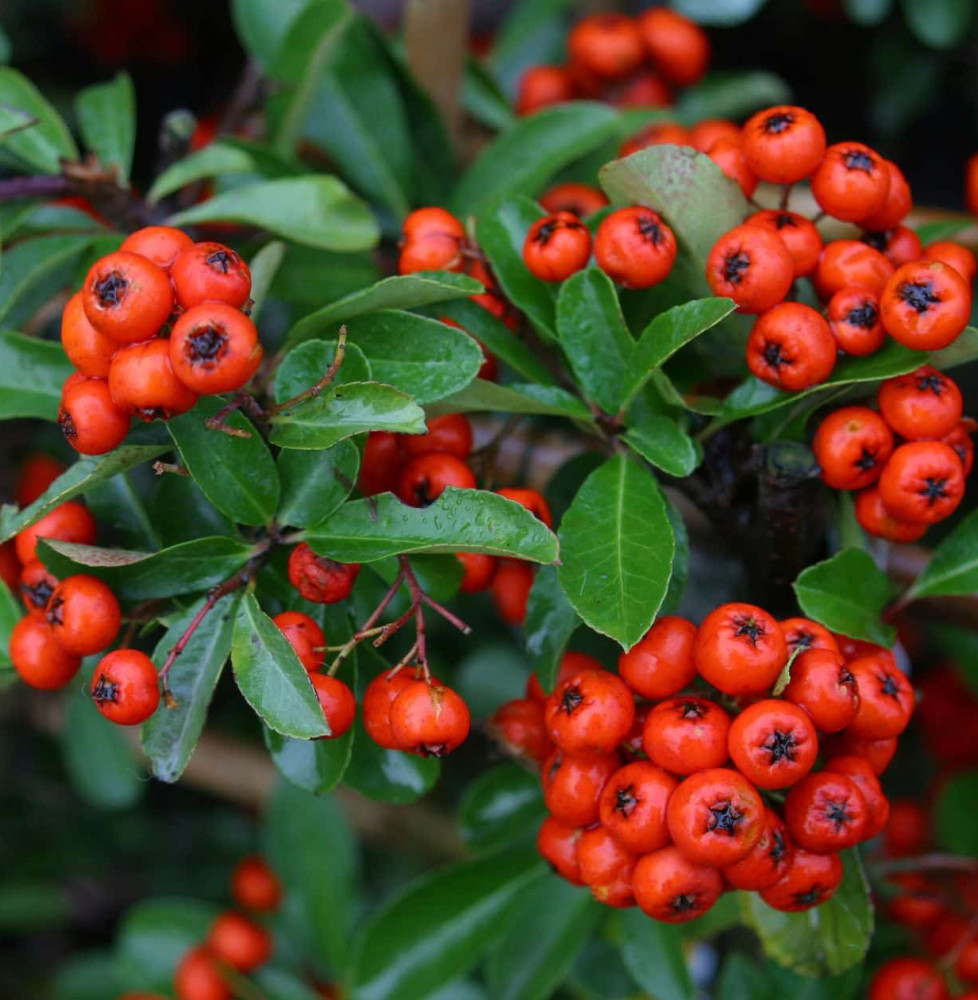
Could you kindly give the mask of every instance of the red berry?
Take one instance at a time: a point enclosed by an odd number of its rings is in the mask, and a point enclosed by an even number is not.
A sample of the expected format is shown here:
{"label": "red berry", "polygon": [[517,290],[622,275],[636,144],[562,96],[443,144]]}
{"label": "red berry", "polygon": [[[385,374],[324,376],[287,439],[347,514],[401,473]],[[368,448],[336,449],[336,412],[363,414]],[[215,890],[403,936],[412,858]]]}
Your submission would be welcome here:
{"label": "red berry", "polygon": [[341,563],[316,554],[307,543],[301,542],[293,549],[289,557],[288,570],[290,582],[306,600],[315,603],[330,604],[342,601],[349,597],[360,570],[360,563]]}
{"label": "red berry", "polygon": [[855,716],[859,702],[859,692],[855,678],[840,655],[827,650],[812,649],[800,654],[792,664],[790,682],[782,693],[783,698],[805,710],[818,730],[822,732],[838,732],[850,724]]}
{"label": "red berry", "polygon": [[236,903],[244,909],[259,912],[274,912],[279,908],[282,897],[282,887],[280,881],[261,855],[253,855],[244,858],[236,865],[231,878],[231,892]]}
{"label": "red berry", "polygon": [[271,955],[273,946],[271,936],[267,930],[245,916],[233,911],[226,911],[218,916],[211,925],[205,944],[213,956],[241,972],[247,973],[266,963]]}
{"label": "red berry", "polygon": [[558,684],[546,701],[545,716],[548,732],[555,745],[568,754],[584,756],[599,755],[612,752],[627,736],[632,726],[635,708],[633,696],[622,680],[609,671],[579,673]]}
{"label": "red berry", "polygon": [[119,649],[108,654],[100,660],[94,673],[91,684],[92,697],[99,712],[111,721],[121,725],[139,725],[155,712],[160,700],[159,680],[156,668],[152,661],[146,654],[134,649]]}
{"label": "red berry", "polygon": [[441,757],[455,750],[469,735],[470,715],[465,701],[453,689],[423,680],[417,680],[404,687],[391,704],[390,723],[392,736],[401,748],[425,756]]}
{"label": "red berry", "polygon": [[45,612],[45,616],[55,638],[66,651],[78,656],[86,656],[101,652],[115,640],[121,624],[121,613],[118,601],[109,586],[93,576],[81,574],[68,577],[58,585],[50,597]]}
{"label": "red berry", "polygon": [[58,643],[45,619],[39,615],[29,614],[20,620],[11,631],[9,643],[10,660],[16,672],[24,682],[33,687],[48,690],[58,689],[67,684],[77,673],[81,663],[80,657],[70,654]]}
{"label": "red berry", "polygon": [[247,265],[236,252],[220,243],[212,242],[200,242],[182,250],[174,260],[170,272],[177,303],[187,310],[208,301],[224,303],[235,308],[241,308],[248,300],[251,290],[251,274]]}
{"label": "red berry", "polygon": [[311,673],[310,678],[330,729],[330,735],[321,738],[328,739],[337,738],[345,734],[353,724],[356,708],[356,702],[352,691],[346,683],[334,677],[318,673]]}

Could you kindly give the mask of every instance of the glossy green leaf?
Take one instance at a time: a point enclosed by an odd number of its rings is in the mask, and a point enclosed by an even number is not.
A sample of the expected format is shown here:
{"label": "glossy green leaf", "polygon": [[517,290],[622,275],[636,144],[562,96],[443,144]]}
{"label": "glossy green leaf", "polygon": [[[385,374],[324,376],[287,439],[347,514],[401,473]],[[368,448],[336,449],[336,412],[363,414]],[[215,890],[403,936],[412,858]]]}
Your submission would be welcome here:
{"label": "glossy green leaf", "polygon": [[453,193],[451,203],[456,213],[480,215],[492,204],[512,195],[535,195],[564,167],[587,154],[615,136],[617,131],[617,115],[608,105],[581,101],[555,106],[520,119],[485,148]]}
{"label": "glossy green leaf", "polygon": [[344,785],[373,800],[398,804],[406,804],[418,800],[434,787],[441,772],[441,761],[434,758],[426,758],[380,747],[368,735],[358,714],[353,730],[354,752],[343,776]]}
{"label": "glossy green leaf", "polygon": [[197,900],[170,898],[159,898],[139,903],[126,912],[117,931],[115,952],[119,976],[129,990],[171,991],[174,969],[185,953],[203,940],[220,909],[216,905]]}
{"label": "glossy green leaf", "polygon": [[587,936],[602,917],[602,909],[586,889],[573,886],[554,876],[548,876],[533,883],[521,893],[520,902],[508,920],[503,935],[493,946],[487,962],[487,972],[490,994],[494,1000],[546,1000],[554,995],[567,975]]}
{"label": "glossy green leaf", "polygon": [[482,290],[481,284],[470,277],[449,272],[422,272],[413,274],[388,277],[338,300],[302,318],[290,329],[287,340],[289,346],[327,334],[333,334],[339,324],[360,315],[378,310],[408,310],[443,302],[465,298]]}
{"label": "glossy green leaf", "polygon": [[559,60],[563,56],[571,12],[576,6],[575,0],[524,0],[524,2],[511,6],[500,21],[491,50],[486,58],[508,93],[513,93],[520,76],[529,66]]}
{"label": "glossy green leaf", "polygon": [[490,128],[499,131],[509,128],[515,123],[516,119],[514,108],[499,86],[489,70],[478,59],[468,58],[462,88],[462,101],[465,108],[473,118]]}
{"label": "glossy green leaf", "polygon": [[410,434],[421,433],[424,429],[424,412],[408,394],[391,386],[375,382],[356,382],[332,386],[326,391],[274,415],[270,422],[272,443],[284,448],[303,449],[324,449],[354,435],[373,430],[387,430]]}
{"label": "glossy green leaf", "polygon": [[927,566],[911,587],[907,595],[910,599],[939,596],[968,595],[978,590],[978,511],[972,511],[936,547]]}
{"label": "glossy green leaf", "polygon": [[379,230],[370,208],[352,193],[335,177],[321,175],[263,181],[232,189],[171,216],[167,223],[176,227],[206,222],[229,222],[256,226],[293,242],[326,250],[349,251],[371,249],[379,240]]}
{"label": "glossy green leaf", "polygon": [[676,0],[674,7],[693,20],[704,25],[731,26],[741,24],[753,17],[764,5],[767,0]]}
{"label": "glossy green leaf", "polygon": [[268,75],[276,84],[275,94],[271,97],[267,108],[271,122],[274,148],[283,156],[293,157],[316,101],[321,95],[323,79],[338,47],[356,18],[352,7],[344,0],[317,0],[306,5],[304,10],[288,25],[270,63]]}
{"label": "glossy green leaf", "polygon": [[273,240],[264,245],[254,256],[249,263],[252,280],[251,297],[253,303],[250,316],[253,321],[257,322],[275,277],[284,260],[286,247],[283,241]]}
{"label": "glossy green leaf", "polygon": [[165,169],[155,180],[147,196],[148,202],[155,203],[189,185],[209,178],[239,177],[252,174],[255,180],[280,178],[296,174],[294,166],[269,151],[266,147],[227,137],[222,137],[204,147],[189,154]]}
{"label": "glossy green leaf", "polygon": [[378,310],[349,320],[347,324],[349,341],[359,347],[369,362],[373,378],[396,387],[423,404],[435,401],[462,389],[475,378],[483,362],[483,355],[478,345],[465,332],[426,317],[399,310]]}
{"label": "glossy green leaf", "polygon": [[794,582],[794,590],[803,614],[821,623],[834,632],[891,647],[896,637],[895,628],[881,620],[882,612],[895,593],[894,586],[884,572],[879,569],[869,554],[859,549],[845,549],[829,559],[806,568]]}
{"label": "glossy green leaf", "polygon": [[554,377],[546,366],[523,341],[514,334],[506,325],[477,303],[469,300],[457,299],[439,304],[437,312],[439,318],[446,317],[456,322],[481,343],[487,351],[495,355],[515,372],[530,381],[548,385],[554,384]]}
{"label": "glossy green leaf", "polygon": [[239,605],[233,627],[231,657],[235,679],[245,699],[268,726],[282,735],[300,739],[312,739],[329,734],[329,727],[308,674],[285,636],[259,606],[254,594],[247,594]]}
{"label": "glossy green leaf", "polygon": [[628,430],[622,438],[635,452],[666,473],[680,478],[688,476],[695,470],[701,458],[701,454],[692,438],[670,417],[652,414]]}
{"label": "glossy green leaf", "polygon": [[480,775],[467,786],[459,805],[459,818],[462,836],[473,850],[484,851],[496,849],[535,831],[546,815],[538,776],[515,764],[505,762]]}
{"label": "glossy green leaf", "polygon": [[76,97],[75,105],[82,136],[89,151],[94,153],[103,166],[117,170],[119,179],[125,183],[129,179],[136,139],[136,96],[132,81],[127,73],[120,72],[110,81],[85,88]]}
{"label": "glossy green leaf", "polygon": [[744,920],[757,934],[766,955],[778,964],[802,975],[820,977],[839,974],[863,961],[870,943],[874,921],[867,883],[856,851],[845,851],[842,855],[845,868],[843,880],[835,895],[824,904],[800,913],[787,913],[770,908],[757,893],[739,893]]}
{"label": "glossy green leaf", "polygon": [[628,404],[648,380],[652,373],[681,348],[733,312],[735,305],[732,300],[724,298],[705,298],[681,304],[657,315],[643,331],[625,363],[626,375],[623,403]]}
{"label": "glossy green leaf", "polygon": [[12,669],[12,665],[9,655],[9,640],[12,630],[23,616],[23,610],[6,583],[0,579],[0,670]]}
{"label": "glossy green leaf", "polygon": [[251,525],[266,524],[274,514],[279,501],[280,485],[271,452],[258,431],[240,411],[231,414],[223,421],[227,426],[248,433],[248,437],[235,436],[207,427],[205,421],[218,413],[225,404],[222,397],[206,396],[201,398],[193,410],[167,422],[167,428],[179,451],[181,459],[206,497],[221,511],[237,523]]}
{"label": "glossy green leaf", "polygon": [[[182,775],[204,728],[210,702],[231,648],[232,633],[241,595],[229,594],[217,601],[194,632],[186,646],[176,659],[168,675],[168,685],[177,705],[172,708],[162,705],[142,727],[142,745],[154,776],[165,782],[176,782]],[[171,651],[205,603],[204,597],[174,619],[154,650],[153,660],[159,670]]]}
{"label": "glossy green leaf", "polygon": [[561,521],[560,536],[562,562],[558,570],[559,580],[570,602],[591,628],[616,640],[625,649],[631,648],[649,629],[668,589],[675,544],[665,505],[655,480],[645,468],[619,454],[590,474]]}
{"label": "glossy green leaf", "polygon": [[253,554],[252,545],[227,537],[205,537],[181,543],[154,553],[102,548],[52,540],[39,542],[38,556],[59,579],[77,573],[87,573],[105,581],[125,601],[138,601],[200,592],[222,582],[243,566]]}
{"label": "glossy green leaf", "polygon": [[614,284],[602,270],[592,267],[576,273],[561,284],[557,299],[556,320],[558,340],[568,359],[575,376],[589,398],[608,414],[616,414],[623,404],[628,360],[634,348],[634,341],[625,323]]}
{"label": "glossy green leaf", "polygon": [[479,246],[489,259],[493,272],[508,300],[518,309],[525,313],[542,335],[551,340],[556,338],[555,323],[556,286],[542,281],[529,272],[524,263],[522,252],[527,233],[532,224],[544,215],[543,210],[528,198],[512,198],[494,209],[479,215],[476,227],[476,234]]}
{"label": "glossy green leaf", "polygon": [[74,370],[60,344],[4,331],[0,333],[0,420],[8,420],[12,417],[38,417],[43,420],[57,420],[62,388],[65,380]]}
{"label": "glossy green leaf", "polygon": [[110,531],[120,539],[119,543],[129,548],[153,550],[162,547],[162,538],[130,476],[124,471],[87,489],[85,502],[99,525]]}
{"label": "glossy green leaf", "polygon": [[978,833],[974,821],[974,805],[978,791],[978,772],[973,771],[951,777],[942,782],[936,806],[936,825],[941,848],[973,858],[978,852]]}
{"label": "glossy green leaf", "polygon": [[589,424],[593,422],[593,415],[584,402],[564,389],[549,385],[510,383],[504,385],[477,379],[460,391],[441,400],[429,409],[431,413],[485,412],[520,413],[559,416]]}
{"label": "glossy green leaf", "polygon": [[571,637],[582,623],[580,616],[568,599],[560,584],[556,568],[551,566],[544,566],[537,571],[530,592],[524,629],[526,650],[542,687],[545,692],[550,692],[555,684],[561,660]]}
{"label": "glossy green leaf", "polygon": [[[0,321],[8,326],[16,326],[26,321],[55,294],[67,286],[81,257],[92,242],[91,234],[67,234],[38,235],[24,240],[9,248],[4,248],[3,266],[0,270]],[[10,387],[21,392],[38,391],[30,382],[11,382]],[[48,343],[45,347],[58,350],[64,363],[68,364],[60,344]],[[6,383],[7,377],[16,377],[16,372],[4,373],[0,376]],[[39,415],[53,420],[46,412]],[[4,338],[20,335],[3,334]],[[0,410],[0,414],[7,409],[7,404]]]}
{"label": "glossy green leaf", "polygon": [[296,527],[304,527],[319,523],[340,506],[349,495],[356,484],[360,462],[360,452],[352,442],[345,441],[325,450],[317,451],[283,450],[278,458],[277,465],[282,487],[282,495],[276,518],[280,524]]}
{"label": "glossy green leaf", "polygon": [[168,446],[136,445],[124,445],[105,455],[99,456],[82,456],[53,482],[38,499],[23,509],[19,509],[14,505],[4,505],[0,513],[0,541],[5,541],[38,521],[56,507],[85,493],[99,484],[119,474],[153,459],[168,450]]}
{"label": "glossy green leaf", "polygon": [[925,44],[938,49],[948,49],[962,41],[971,22],[974,10],[971,0],[901,0],[901,7],[908,26],[913,34]]}
{"label": "glossy green leaf", "polygon": [[[275,372],[274,383],[274,394],[277,402],[281,403],[294,398],[318,383],[325,375],[335,359],[338,340],[312,340],[301,344],[289,351]],[[358,346],[348,342],[342,363],[335,376],[333,385],[355,382],[369,382],[372,377],[369,363]]]}
{"label": "glossy green leaf", "polygon": [[679,610],[690,574],[690,543],[689,534],[681,513],[667,495],[664,495],[667,513],[675,540],[675,548],[668,590],[659,611],[660,616],[676,614]]}
{"label": "glossy green leaf", "polygon": [[77,685],[66,700],[65,726],[60,736],[60,747],[67,775],[74,791],[88,804],[103,810],[124,810],[136,805],[146,787],[139,765],[121,728],[106,719],[98,712],[86,686]]}
{"label": "glossy green leaf", "polygon": [[741,120],[754,111],[776,105],[790,103],[791,89],[785,81],[774,73],[758,70],[713,71],[695,86],[684,89],[675,106],[675,115],[682,122],[692,124],[708,118],[723,118]]}
{"label": "glossy green leaf", "polygon": [[231,9],[234,26],[244,48],[265,68],[269,67],[279,47],[295,20],[315,0],[232,0]]}
{"label": "glossy green leaf", "polygon": [[309,954],[321,957],[342,975],[349,965],[350,943],[356,914],[354,909],[359,862],[354,836],[335,798],[313,795],[283,781],[278,787],[269,805],[265,831],[265,848],[272,866],[284,883],[287,925],[294,940],[301,943]]}
{"label": "glossy green leaf", "polygon": [[914,228],[923,245],[940,240],[954,240],[974,224],[972,219],[968,216],[963,216],[959,218],[925,223]]}
{"label": "glossy green leaf", "polygon": [[153,524],[159,535],[162,548],[194,540],[200,536],[235,535],[236,529],[229,519],[210,503],[191,477],[168,474],[160,477],[151,498],[151,514]]}
{"label": "glossy green leaf", "polygon": [[61,159],[78,160],[78,151],[67,126],[54,108],[22,73],[8,66],[0,66],[0,103],[29,116],[37,122],[30,127],[0,135],[0,158],[40,173],[59,174]]}
{"label": "glossy green leaf", "polygon": [[491,492],[449,487],[427,508],[407,507],[390,493],[346,503],[322,523],[305,531],[305,537],[316,552],[344,562],[370,562],[393,555],[423,552],[433,553],[482,552],[492,555],[520,558],[541,563],[552,563],[558,556],[557,538],[539,520],[521,505]]}
{"label": "glossy green leaf", "polygon": [[454,865],[418,880],[371,919],[359,940],[354,962],[352,1000],[386,1000],[395,995],[401,1000],[425,1000],[439,988],[471,969],[505,927],[505,921],[522,889],[541,874],[541,865],[534,852],[518,851]]}
{"label": "glossy green leaf", "polygon": [[353,748],[354,732],[352,728],[339,738],[324,740],[304,740],[288,738],[265,727],[264,734],[265,744],[273,761],[281,774],[291,783],[311,793],[322,794],[331,791],[342,779],[351,758]]}
{"label": "glossy green leaf", "polygon": [[659,1000],[693,1000],[695,990],[686,959],[682,934],[678,925],[671,925],[651,920],[638,908],[619,912],[616,923],[622,956],[626,966],[638,985]]}

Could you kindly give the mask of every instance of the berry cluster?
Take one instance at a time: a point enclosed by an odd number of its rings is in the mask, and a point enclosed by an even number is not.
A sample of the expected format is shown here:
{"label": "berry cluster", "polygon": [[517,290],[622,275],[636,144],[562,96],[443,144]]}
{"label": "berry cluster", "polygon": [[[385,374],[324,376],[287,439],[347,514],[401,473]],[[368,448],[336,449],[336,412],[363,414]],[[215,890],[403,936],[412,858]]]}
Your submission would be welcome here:
{"label": "berry cluster", "polygon": [[589,886],[597,899],[615,907],[639,905],[651,918],[680,923],[700,917],[728,889],[758,891],[769,906],[788,911],[806,910],[832,897],[843,875],[839,851],[878,835],[886,824],[889,805],[878,782],[914,709],[913,689],[886,649],[836,637],[816,623],[800,617],[779,622],[761,608],[747,604],[726,604],[712,611],[699,627],[680,617],[661,618],[638,644],[619,658],[617,675],[582,653],[566,653],[554,691],[546,697],[533,677],[524,698],[500,707],[490,727],[507,749],[541,764],[544,798],[550,813],[537,838],[541,853],[564,879]]}
{"label": "berry cluster", "polygon": [[553,105],[580,98],[600,99],[621,107],[666,107],[673,103],[673,89],[694,85],[706,72],[710,59],[710,42],[699,25],[672,10],[656,6],[633,19],[618,13],[605,13],[588,16],[576,23],[567,37],[568,65],[542,65],[529,68],[520,79],[516,104],[518,113],[525,115]]}
{"label": "berry cluster", "polygon": [[102,454],[116,448],[128,433],[131,417],[167,419],[191,409],[199,396],[237,390],[251,379],[264,356],[256,328],[246,313],[252,279],[246,263],[230,248],[214,242],[194,243],[184,232],[170,227],[155,226],[142,229],[125,238],[118,251],[104,256],[91,267],[80,290],[68,301],[62,316],[61,337],[64,349],[77,370],[63,385],[59,422],[68,443],[82,454]]}
{"label": "berry cluster", "polygon": [[[975,259],[967,249],[947,240],[922,247],[919,237],[901,223],[912,207],[911,190],[900,168],[860,142],[844,142],[827,146],[824,128],[815,116],[801,107],[778,106],[756,113],[736,135],[723,139],[733,152],[728,163],[717,161],[751,198],[759,180],[786,186],[780,210],[759,210],[717,240],[707,259],[706,278],[714,294],[734,299],[739,312],[758,315],[747,345],[747,365],[758,378],[782,390],[799,391],[824,382],[832,373],[839,353],[860,356],[875,353],[889,337],[914,350],[931,351],[949,346],[965,328],[970,315]],[[807,179],[821,214],[860,227],[861,237],[824,242],[813,220],[786,209],[790,187]],[[826,312],[792,299],[796,279],[810,278]]]}
{"label": "berry cluster", "polygon": [[836,489],[857,491],[854,508],[859,524],[871,535],[895,541],[910,542],[920,539],[930,525],[952,515],[964,497],[966,478],[972,469],[974,421],[962,419],[963,396],[953,380],[927,364],[914,372],[882,381],[877,395],[879,413],[865,406],[847,406],[825,416],[814,437],[813,448],[826,484]]}
{"label": "berry cluster", "polygon": [[[674,233],[654,210],[641,206],[632,206],[610,212],[599,224],[593,240],[593,251],[596,264],[614,281],[626,288],[643,289],[657,285],[669,275],[676,257],[677,245]],[[529,229],[523,247],[523,262],[534,276],[547,282],[561,282],[588,265],[592,250],[591,232],[577,214],[566,210],[559,210],[536,221]]]}
{"label": "berry cluster", "polygon": [[245,976],[265,964],[273,952],[274,943],[270,931],[256,920],[255,916],[274,914],[280,908],[283,894],[281,882],[261,856],[250,856],[241,860],[234,869],[231,881],[232,897],[240,910],[227,910],[215,918],[203,943],[194,947],[183,955],[174,975],[174,990],[178,1000],[230,1000],[235,994],[222,971],[225,967]]}

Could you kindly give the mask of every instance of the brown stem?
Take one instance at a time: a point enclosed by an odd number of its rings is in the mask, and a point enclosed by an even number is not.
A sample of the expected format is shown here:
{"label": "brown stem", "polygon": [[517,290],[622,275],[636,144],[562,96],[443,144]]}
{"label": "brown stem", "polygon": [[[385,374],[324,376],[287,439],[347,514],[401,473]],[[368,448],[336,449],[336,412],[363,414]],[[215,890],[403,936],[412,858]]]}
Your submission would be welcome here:
{"label": "brown stem", "polygon": [[779,210],[783,212],[787,212],[789,207],[791,193],[793,185],[789,184],[785,184],[782,189],[779,205]]}
{"label": "brown stem", "polygon": [[292,398],[274,406],[266,411],[266,415],[274,415],[309,399],[318,397],[332,383],[339,371],[345,357],[347,338],[347,328],[344,324],[339,330],[335,356],[326,373],[317,383]]}
{"label": "brown stem", "polygon": [[58,197],[66,195],[70,192],[70,183],[66,177],[59,175],[36,175],[32,176],[16,177],[0,181],[0,202],[11,200]]}
{"label": "brown stem", "polygon": [[253,435],[245,429],[227,426],[224,422],[231,414],[246,406],[246,399],[252,398],[246,393],[239,392],[235,397],[211,417],[205,419],[205,426],[212,430],[218,430],[231,436],[242,438],[249,438]]}
{"label": "brown stem", "polygon": [[191,476],[189,470],[181,465],[173,463],[169,463],[158,460],[153,463],[152,468],[156,476],[161,476],[168,473],[187,477]]}

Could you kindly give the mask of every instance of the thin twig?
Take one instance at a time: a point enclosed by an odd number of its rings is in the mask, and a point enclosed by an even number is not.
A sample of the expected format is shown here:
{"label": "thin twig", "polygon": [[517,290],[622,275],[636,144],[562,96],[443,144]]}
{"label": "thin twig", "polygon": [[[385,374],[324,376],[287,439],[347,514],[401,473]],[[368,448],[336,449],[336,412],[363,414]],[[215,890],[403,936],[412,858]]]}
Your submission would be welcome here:
{"label": "thin twig", "polygon": [[231,436],[242,438],[251,438],[251,433],[244,429],[227,426],[224,421],[233,413],[244,407],[246,398],[250,398],[247,393],[237,393],[230,401],[215,414],[205,420],[205,426],[212,430],[218,430]]}
{"label": "thin twig", "polygon": [[338,373],[345,357],[347,338],[347,328],[344,324],[339,330],[335,356],[326,373],[317,383],[290,399],[270,408],[266,413],[272,416],[309,399],[318,397],[324,390],[330,386]]}
{"label": "thin twig", "polygon": [[793,185],[789,184],[785,184],[783,187],[779,204],[779,210],[786,213],[789,209],[790,198]]}
{"label": "thin twig", "polygon": [[152,468],[156,476],[161,476],[168,473],[185,477],[189,477],[190,473],[188,469],[181,465],[173,463],[169,463],[158,460],[153,463]]}

